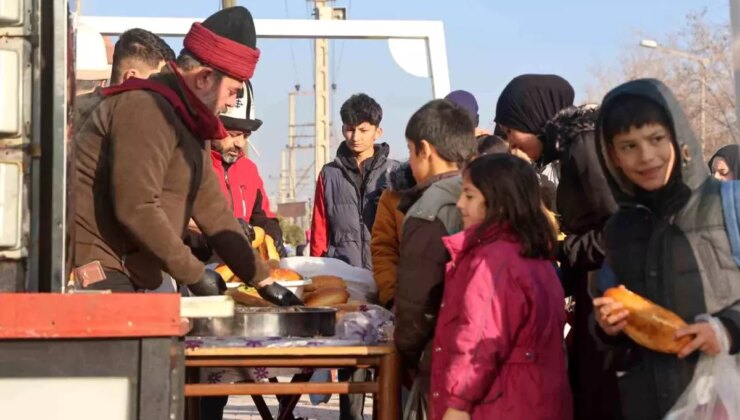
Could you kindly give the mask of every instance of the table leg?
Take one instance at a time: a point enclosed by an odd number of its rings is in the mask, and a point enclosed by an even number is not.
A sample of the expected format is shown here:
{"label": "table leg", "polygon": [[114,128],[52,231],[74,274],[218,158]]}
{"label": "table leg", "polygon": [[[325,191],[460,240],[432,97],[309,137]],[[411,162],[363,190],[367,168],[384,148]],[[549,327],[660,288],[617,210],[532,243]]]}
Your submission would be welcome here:
{"label": "table leg", "polygon": [[273,417],[264,399],[260,394],[251,396],[254,403],[263,420],[273,420]]}
{"label": "table leg", "polygon": [[[279,395],[277,398],[279,402],[279,407],[278,420],[295,420],[293,413],[293,411],[297,405],[302,395]],[[302,374],[297,374],[292,377],[291,382],[292,383],[308,382],[313,374],[311,373],[300,373]],[[268,381],[276,383],[278,382],[277,378],[270,378]]]}
{"label": "table leg", "polygon": [[282,406],[282,410],[279,414],[278,420],[295,420],[293,413],[293,411],[297,405],[302,395],[285,395],[283,401],[285,401],[284,406]]}
{"label": "table leg", "polygon": [[[374,420],[378,420],[379,418],[378,398],[379,398],[378,394],[372,394],[373,401],[372,412],[372,419]],[[377,375],[376,376],[376,380],[378,380]]]}
{"label": "table leg", "polygon": [[379,386],[378,397],[378,416],[379,420],[390,420],[397,419],[400,411],[400,394],[399,371],[399,358],[397,353],[382,355],[378,372],[378,382]]}
{"label": "table leg", "polygon": [[[200,420],[200,397],[189,397],[185,399],[185,420]],[[186,368],[185,384],[195,383],[199,383],[199,375],[200,371],[199,368]]]}

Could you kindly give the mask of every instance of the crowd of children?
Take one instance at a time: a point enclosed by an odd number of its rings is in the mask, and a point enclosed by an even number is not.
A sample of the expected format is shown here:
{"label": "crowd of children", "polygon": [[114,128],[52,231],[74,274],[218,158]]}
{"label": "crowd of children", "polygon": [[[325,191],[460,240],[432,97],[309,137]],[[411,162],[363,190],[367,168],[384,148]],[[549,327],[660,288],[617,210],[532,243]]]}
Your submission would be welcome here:
{"label": "crowd of children", "polygon": [[[402,359],[404,390],[403,419],[657,419],[665,416],[688,387],[700,355],[718,355],[721,339],[707,322],[696,321],[702,313],[720,320],[732,354],[740,351],[740,269],[733,257],[732,232],[720,183],[739,175],[740,148],[735,144],[723,148],[705,165],[699,144],[671,91],[656,79],[628,82],[609,93],[601,106],[574,106],[574,91],[565,79],[552,75],[524,75],[514,79],[501,94],[496,109],[496,136],[478,128],[478,104],[470,93],[458,90],[443,100],[429,101],[411,116],[405,131],[409,162],[400,164],[388,158],[388,145],[374,143],[380,136],[381,107],[366,94],[354,95],[341,108],[344,138],[335,161],[325,166],[317,183],[311,255],[334,257],[374,271],[381,303],[396,314],[395,344]],[[606,288],[619,284],[679,314],[689,325],[676,334],[693,338],[678,355],[661,354],[639,346],[622,333],[629,313],[618,303],[600,295]],[[345,401],[341,419],[362,418],[362,409]],[[568,296],[575,299],[575,315],[565,303]],[[564,337],[566,322],[575,330],[566,341]]]}

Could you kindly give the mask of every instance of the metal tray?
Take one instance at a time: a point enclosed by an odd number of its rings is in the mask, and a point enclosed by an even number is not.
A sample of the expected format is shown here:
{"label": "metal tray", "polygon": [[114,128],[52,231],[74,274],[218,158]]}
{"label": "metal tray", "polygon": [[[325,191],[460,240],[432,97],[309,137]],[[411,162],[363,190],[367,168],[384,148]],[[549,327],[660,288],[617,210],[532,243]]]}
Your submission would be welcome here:
{"label": "metal tray", "polygon": [[331,336],[335,335],[336,309],[320,307],[272,307],[268,308],[260,307],[248,307],[236,305],[234,317],[193,319],[193,328],[190,333],[191,336],[204,336],[227,337],[231,336],[250,337],[304,337]]}

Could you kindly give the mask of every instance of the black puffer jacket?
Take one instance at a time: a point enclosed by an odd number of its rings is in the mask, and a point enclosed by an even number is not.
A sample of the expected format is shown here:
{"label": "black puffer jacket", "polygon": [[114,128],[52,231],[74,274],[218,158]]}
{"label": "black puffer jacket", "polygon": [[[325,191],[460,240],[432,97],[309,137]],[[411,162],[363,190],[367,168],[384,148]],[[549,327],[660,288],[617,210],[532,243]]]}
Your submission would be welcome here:
{"label": "black puffer jacket", "polygon": [[[740,270],[732,258],[721,206],[720,182],[710,177],[702,156],[701,147],[676,99],[667,87],[659,81],[647,79],[626,83],[608,94],[602,107],[605,111],[620,95],[637,95],[653,101],[663,108],[669,117],[678,163],[670,184],[659,193],[640,193],[620,170],[610,164],[607,142],[597,136],[599,156],[612,191],[621,208],[608,223],[605,232],[606,259],[618,282],[635,292],[675,312],[688,323],[693,323],[697,315],[707,313],[720,318],[732,339],[731,353],[740,349]],[[692,379],[699,352],[683,360],[671,355],[649,351],[625,338],[615,344],[630,353],[633,362],[619,381],[624,419],[661,419],[677,400]]]}
{"label": "black puffer jacket", "polygon": [[547,123],[545,130],[543,164],[548,164],[555,161],[559,162],[560,178],[556,196],[556,212],[560,215],[561,229],[567,236],[561,247],[559,260],[571,267],[593,270],[600,268],[603,259],[603,248],[601,244],[601,231],[608,218],[615,212],[617,207],[608,186],[597,157],[594,136],[594,131],[598,110],[594,107],[568,107],[561,111]]}
{"label": "black puffer jacket", "polygon": [[571,384],[574,396],[574,412],[576,420],[597,418],[607,420],[619,418],[617,386],[613,371],[604,370],[606,353],[599,350],[597,344],[589,331],[589,321],[593,306],[588,290],[588,272],[600,268],[604,260],[603,229],[608,219],[616,210],[616,205],[602,170],[596,150],[595,131],[597,109],[593,107],[570,107],[561,111],[546,125],[544,141],[544,162],[557,161],[560,169],[560,180],[556,194],[556,209],[561,219],[561,229],[567,236],[560,244],[558,258],[561,263],[561,278],[567,295],[574,295],[576,303],[573,330],[574,337],[569,349]]}

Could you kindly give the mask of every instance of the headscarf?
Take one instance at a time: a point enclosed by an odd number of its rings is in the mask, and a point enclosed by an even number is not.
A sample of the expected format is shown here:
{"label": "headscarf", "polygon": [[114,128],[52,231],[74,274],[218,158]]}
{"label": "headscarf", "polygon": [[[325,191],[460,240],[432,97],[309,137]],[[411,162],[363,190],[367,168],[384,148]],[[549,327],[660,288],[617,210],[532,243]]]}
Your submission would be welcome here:
{"label": "headscarf", "polygon": [[544,75],[528,74],[516,77],[504,88],[497,102],[495,122],[516,130],[537,135],[542,135],[546,123],[561,110],[573,105],[575,93],[571,85],[562,77],[555,75]]}
{"label": "headscarf", "polygon": [[709,167],[712,172],[713,162],[715,158],[720,157],[725,160],[729,169],[733,174],[736,180],[740,175],[740,145],[736,144],[731,144],[722,147],[715,153],[709,161]]}

